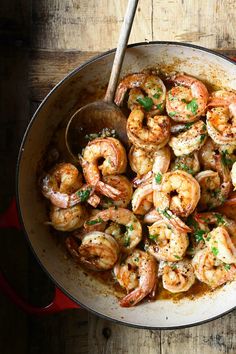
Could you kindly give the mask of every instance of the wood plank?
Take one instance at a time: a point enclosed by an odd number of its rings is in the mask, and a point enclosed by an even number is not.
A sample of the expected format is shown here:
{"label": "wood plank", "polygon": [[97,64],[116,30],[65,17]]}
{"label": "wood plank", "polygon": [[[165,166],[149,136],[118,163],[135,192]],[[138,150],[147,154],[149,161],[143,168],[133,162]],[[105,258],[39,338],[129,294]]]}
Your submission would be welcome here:
{"label": "wood plank", "polygon": [[133,328],[116,324],[114,322],[108,321],[91,314],[89,314],[89,320],[88,347],[89,349],[88,354],[112,354],[110,353],[119,354],[160,354],[162,353],[160,345],[160,330],[153,331]]}
{"label": "wood plank", "polygon": [[[92,52],[88,51],[84,52],[76,51],[35,50],[34,50],[33,49],[30,53],[29,80],[30,96],[30,100],[40,102],[57,83],[66,76],[69,72],[73,70],[77,67],[93,57],[102,53],[100,52]],[[236,50],[217,50],[221,53],[230,56],[236,56]]]}
{"label": "wood plank", "polygon": [[[118,39],[118,35],[123,19],[127,3],[127,0],[116,1],[114,0],[90,0],[89,2],[82,0],[75,1],[71,0],[64,1],[58,0],[51,0],[50,2],[43,0],[32,0],[32,7],[33,31],[32,42],[33,48],[48,49],[62,49],[69,50],[74,49],[82,51],[104,51],[116,47]],[[152,13],[152,0],[141,0],[135,18],[131,34],[129,43],[148,40],[152,40],[152,23],[151,19]]]}
{"label": "wood plank", "polygon": [[165,1],[159,0],[154,1],[153,14],[153,38],[160,40],[169,40],[187,42],[196,44],[211,48],[236,48],[235,27],[236,17],[235,0],[230,0],[226,1],[222,0],[209,1],[201,0],[194,1],[182,0],[169,0]]}
{"label": "wood plank", "polygon": [[[168,40],[194,43],[211,48],[235,48],[236,40],[234,33],[234,24],[236,20],[235,0],[216,0],[212,3],[199,0],[194,2],[186,0],[166,1],[140,0],[130,39],[130,43],[148,40]],[[64,1],[54,0],[47,2],[43,0],[33,0],[33,48],[59,49],[89,51],[102,51],[116,47],[118,33],[124,14],[127,0],[113,1],[102,0],[98,1],[94,0],[87,2],[80,0],[75,1],[71,0]]]}
{"label": "wood plank", "polygon": [[162,354],[214,354],[218,353],[231,354],[236,354],[236,338],[235,334],[236,318],[236,313],[235,311],[230,314],[212,322],[200,326],[179,330],[165,331],[161,333],[161,342]]}

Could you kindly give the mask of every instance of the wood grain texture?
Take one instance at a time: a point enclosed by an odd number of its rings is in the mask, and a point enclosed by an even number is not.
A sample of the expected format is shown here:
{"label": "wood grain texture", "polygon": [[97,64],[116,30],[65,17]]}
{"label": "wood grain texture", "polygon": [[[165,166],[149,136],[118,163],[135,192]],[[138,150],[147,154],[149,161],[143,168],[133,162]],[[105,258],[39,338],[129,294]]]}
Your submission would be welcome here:
{"label": "wood grain texture", "polygon": [[89,349],[88,354],[114,354],[144,354],[161,354],[160,331],[156,330],[157,331],[144,330],[123,326],[114,323],[100,318],[89,313],[89,330],[88,337]]}
{"label": "wood grain texture", "polygon": [[[140,0],[134,22],[129,43],[154,40],[167,40],[189,42],[212,48],[232,48],[236,46],[236,41],[234,30],[236,18],[235,0],[214,0],[210,1],[200,0],[193,1],[185,0]],[[33,47],[43,49],[75,49],[83,51],[102,51],[116,47],[119,31],[123,18],[127,1],[89,0],[91,1],[75,0],[32,0],[33,6]]]}

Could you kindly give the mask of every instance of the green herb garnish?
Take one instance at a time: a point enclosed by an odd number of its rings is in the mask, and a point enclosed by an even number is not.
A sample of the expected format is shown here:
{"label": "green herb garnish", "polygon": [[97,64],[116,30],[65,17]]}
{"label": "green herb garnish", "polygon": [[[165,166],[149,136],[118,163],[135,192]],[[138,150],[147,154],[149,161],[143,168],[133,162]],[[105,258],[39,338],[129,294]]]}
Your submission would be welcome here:
{"label": "green herb garnish", "polygon": [[231,265],[229,264],[225,264],[224,267],[224,269],[228,271],[229,269],[230,271]]}
{"label": "green herb garnish", "polygon": [[214,247],[212,247],[211,250],[214,256],[217,256],[219,252],[218,248]]}
{"label": "green herb garnish", "polygon": [[160,210],[162,209],[157,208],[157,211],[165,216],[166,218],[171,219],[172,217],[172,216],[168,214],[168,209]]}
{"label": "green herb garnish", "polygon": [[76,192],[76,193],[80,199],[81,202],[83,202],[87,201],[88,197],[89,198],[91,190],[91,188],[88,188],[84,190],[80,190]]}
{"label": "green herb garnish", "polygon": [[130,236],[128,235],[126,235],[124,241],[124,247],[128,247],[130,244]]}
{"label": "green herb garnish", "polygon": [[[187,129],[187,130],[191,128],[191,126],[195,123],[193,122],[189,122],[191,123],[186,123],[185,125],[185,129]],[[190,118],[189,116],[188,118]]]}
{"label": "green herb garnish", "polygon": [[134,228],[132,224],[129,226],[127,226],[127,230],[132,231],[134,230]]}
{"label": "green herb garnish", "polygon": [[198,109],[198,105],[196,99],[194,98],[193,100],[188,103],[187,104],[187,109],[191,111],[194,115],[196,114]]}
{"label": "green herb garnish", "polygon": [[177,259],[181,259],[181,257],[177,255],[175,255],[173,256]]}
{"label": "green herb garnish", "polygon": [[157,109],[162,110],[163,109],[163,105],[162,104],[158,104],[156,105]]}
{"label": "green herb garnish", "polygon": [[217,225],[222,225],[226,224],[226,222],[224,218],[221,214],[217,213],[215,213],[215,214],[217,221]]}
{"label": "green herb garnish", "polygon": [[149,234],[148,236],[151,240],[156,241],[159,236],[158,234]]}
{"label": "green herb garnish", "polygon": [[157,184],[161,184],[162,180],[162,174],[158,172],[155,176],[155,181]]}
{"label": "green herb garnish", "polygon": [[171,118],[175,116],[177,113],[178,112],[173,111],[171,112],[168,113],[168,114]]}
{"label": "green herb garnish", "polygon": [[227,156],[228,155],[228,151],[226,150],[222,152],[221,157],[222,162],[224,166],[231,166],[233,163],[232,159]]}
{"label": "green herb garnish", "polygon": [[86,222],[87,225],[94,225],[100,223],[102,223],[104,220],[102,218],[98,217],[98,219],[91,220]]}
{"label": "green herb garnish", "polygon": [[161,94],[162,93],[155,93],[153,96],[153,98],[157,99],[160,98]]}
{"label": "green herb garnish", "polygon": [[201,134],[200,137],[200,142],[201,144],[204,140],[206,136],[206,134]]}
{"label": "green herb garnish", "polygon": [[174,168],[174,170],[178,170],[179,169],[184,171],[192,175],[194,175],[194,173],[193,169],[189,168],[186,164],[182,163],[177,163]]}
{"label": "green herb garnish", "polygon": [[195,238],[197,242],[204,241],[203,235],[205,234],[205,231],[200,229],[194,232],[194,234]]}
{"label": "green herb garnish", "polygon": [[136,100],[139,104],[143,106],[146,111],[150,111],[153,105],[153,101],[150,97],[146,96],[148,97],[141,98],[137,98]]}

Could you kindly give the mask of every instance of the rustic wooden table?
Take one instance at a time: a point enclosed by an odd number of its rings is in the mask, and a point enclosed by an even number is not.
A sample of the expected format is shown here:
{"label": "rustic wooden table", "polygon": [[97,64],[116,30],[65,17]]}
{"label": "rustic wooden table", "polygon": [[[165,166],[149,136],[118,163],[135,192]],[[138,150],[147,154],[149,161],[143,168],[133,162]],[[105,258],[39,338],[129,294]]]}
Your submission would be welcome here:
{"label": "rustic wooden table", "polygon": [[[22,135],[31,115],[44,97],[55,84],[71,70],[89,58],[102,51],[115,47],[119,28],[122,21],[127,1],[105,0],[1,0],[0,21],[1,70],[0,95],[1,99],[0,160],[1,167],[0,184],[1,212],[7,207],[14,192],[14,175],[17,152]],[[236,337],[233,330],[236,325],[235,312],[213,322],[187,329],[167,331],[158,331],[140,330],[121,326],[99,318],[83,310],[73,310],[44,318],[30,318],[14,307],[5,297],[0,294],[0,354],[45,354],[120,353],[205,354],[225,353],[236,354]],[[222,49],[229,55],[236,55],[236,39],[234,33],[236,18],[235,0],[213,0],[207,2],[203,0],[170,0],[166,1],[140,0],[131,36],[130,42],[157,40],[173,40],[190,42],[211,48]],[[30,252],[22,233],[11,230],[5,230],[0,239],[0,265],[20,293],[36,304],[43,305],[49,301],[53,288],[52,284],[37,264]]]}

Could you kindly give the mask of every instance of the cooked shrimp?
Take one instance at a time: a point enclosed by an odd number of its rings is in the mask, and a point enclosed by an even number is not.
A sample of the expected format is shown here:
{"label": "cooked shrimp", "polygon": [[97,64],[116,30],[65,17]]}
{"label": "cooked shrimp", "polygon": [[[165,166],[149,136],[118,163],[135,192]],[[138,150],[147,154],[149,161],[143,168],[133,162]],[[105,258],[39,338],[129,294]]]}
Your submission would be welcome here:
{"label": "cooked shrimp", "polygon": [[181,232],[191,232],[191,228],[184,223],[183,221],[170,211],[167,211],[167,210],[161,213],[156,210],[157,209],[153,209],[146,213],[144,217],[143,222],[147,224],[152,224],[158,221],[164,220],[170,224],[170,226],[171,226]]}
{"label": "cooked shrimp", "polygon": [[144,95],[141,89],[137,88],[134,88],[129,91],[129,95],[127,103],[127,105],[130,110],[132,110],[136,108],[140,108],[140,102],[139,104],[140,99],[143,100],[145,96]]}
{"label": "cooked shrimp", "polygon": [[[80,158],[83,169],[83,172],[86,180],[90,185],[94,186],[97,191],[104,195],[113,199],[116,199],[121,193],[114,188],[108,185],[101,181],[101,174],[104,176],[118,174],[125,172],[127,161],[126,152],[122,144],[117,139],[113,138],[97,138],[88,143],[84,150],[83,157]],[[99,159],[104,159],[102,163],[99,165]]]}
{"label": "cooked shrimp", "polygon": [[218,259],[227,264],[236,263],[236,248],[233,243],[227,230],[224,226],[218,226],[218,227],[214,229],[209,233],[208,233],[206,238],[205,239],[206,243],[208,247],[214,255],[216,255]]}
{"label": "cooked shrimp", "polygon": [[124,307],[130,307],[135,305],[139,302],[150,293],[155,290],[157,283],[157,265],[155,259],[150,255],[142,251],[138,250],[134,250],[126,259],[123,263],[117,263],[114,268],[114,273],[120,285],[126,289],[130,293],[120,300],[120,305]]}
{"label": "cooked shrimp", "polygon": [[129,139],[135,146],[148,151],[156,150],[164,146],[168,142],[170,135],[170,121],[169,117],[165,116],[157,116],[151,117],[149,114],[146,119],[146,126],[142,123],[144,122],[145,114],[142,109],[134,109],[130,114],[127,121],[127,134]]}
{"label": "cooked shrimp", "polygon": [[144,183],[147,183],[153,179],[154,176],[153,185],[154,189],[155,189],[155,185],[161,177],[161,173],[162,174],[168,171],[169,166],[171,158],[171,154],[169,146],[164,146],[164,147],[154,152],[153,157],[153,161],[152,170],[140,178],[136,177],[133,181],[134,186],[136,187]]}
{"label": "cooked shrimp", "polygon": [[97,230],[97,226],[104,222],[112,221],[117,223],[126,227],[126,232],[122,234],[120,239],[117,240],[123,252],[127,252],[131,250],[141,241],[142,237],[142,227],[140,222],[134,214],[130,210],[122,208],[109,208],[96,214],[96,216],[89,219],[84,225],[85,229],[89,228],[89,230]]}
{"label": "cooked shrimp", "polygon": [[212,209],[216,207],[221,205],[227,198],[229,194],[231,188],[231,184],[230,175],[228,169],[220,162],[222,168],[220,173],[214,171],[208,170],[198,173],[195,177],[199,184],[201,188],[201,195],[199,203],[199,207],[203,210],[207,209]]}
{"label": "cooked shrimp", "polygon": [[69,208],[64,209],[56,207],[57,206],[52,205],[50,211],[50,218],[51,222],[46,223],[52,225],[56,230],[63,231],[72,231],[83,226],[87,216],[87,213],[85,207],[80,204],[78,204],[74,206]]}
{"label": "cooked shrimp", "polygon": [[[134,98],[138,99],[138,103],[140,103],[147,110],[155,114],[159,113],[163,110],[166,96],[166,90],[165,86],[162,81],[157,75],[145,73],[140,73],[136,74],[131,74],[125,77],[119,84],[117,88],[115,99],[115,103],[119,106],[121,105],[124,99],[125,93],[130,89],[138,88],[142,90],[148,97],[137,97],[137,91],[130,93],[134,95],[131,100],[132,103],[129,105],[132,110],[133,106],[133,100]],[[143,101],[140,102],[139,98],[143,98]],[[138,96],[140,93],[138,90]]]}
{"label": "cooked shrimp", "polygon": [[193,265],[196,277],[202,282],[208,284],[211,288],[215,288],[227,282],[235,279],[236,273],[236,266],[233,264],[226,264],[218,259],[208,248],[204,248],[196,253],[192,261],[192,265]]}
{"label": "cooked shrimp", "polygon": [[167,209],[171,210],[175,214],[179,216],[185,217],[191,214],[195,209],[200,198],[200,187],[197,181],[189,174],[185,172],[180,170],[169,172],[163,174],[162,179],[159,185],[159,189],[154,191],[153,196],[154,206],[160,210],[163,211]]}
{"label": "cooked shrimp", "polygon": [[231,170],[231,175],[232,183],[234,187],[234,190],[236,190],[236,162],[234,162],[234,163]]}
{"label": "cooked shrimp", "polygon": [[211,95],[210,100],[208,106],[210,109],[207,113],[207,126],[208,132],[212,139],[218,144],[222,144],[235,145],[236,137],[236,93],[220,90],[215,92]]}
{"label": "cooked shrimp", "polygon": [[209,232],[212,227],[214,228],[218,226],[224,226],[227,230],[232,240],[236,247],[236,223],[235,221],[220,213],[216,212],[205,212],[203,213],[196,213],[194,217],[195,219],[199,224],[200,228],[206,231],[206,233]]}
{"label": "cooked shrimp", "polygon": [[120,175],[114,175],[110,176],[105,176],[101,179],[106,185],[110,185],[122,193],[117,198],[117,199],[113,201],[113,200],[108,198],[108,197],[101,198],[101,203],[100,203],[103,208],[107,208],[111,206],[121,207],[126,208],[130,202],[132,197],[133,192],[133,188],[131,183],[128,179],[127,177]]}
{"label": "cooked shrimp", "polygon": [[192,175],[194,175],[200,171],[200,165],[197,152],[195,152],[193,153],[188,155],[184,155],[177,157],[171,165],[171,170],[182,170]]}
{"label": "cooked shrimp", "polygon": [[152,183],[148,183],[148,184],[141,185],[141,186],[137,188],[133,194],[132,199],[132,209],[135,214],[144,215],[150,210],[153,205],[153,192]]}
{"label": "cooked shrimp", "polygon": [[169,262],[161,261],[159,267],[159,272],[158,270],[159,275],[162,275],[162,279],[163,287],[164,288],[172,293],[178,293],[188,291],[195,281],[195,276],[193,267],[189,259],[183,259],[182,261],[176,262]]}
{"label": "cooked shrimp", "polygon": [[133,144],[130,149],[128,157],[129,157],[129,163],[131,167],[132,170],[137,173],[138,177],[145,175],[150,171],[152,170],[153,163],[154,159],[154,152],[156,151],[147,151],[143,149],[135,147]]}
{"label": "cooked shrimp", "polygon": [[164,220],[161,220],[156,222],[148,228],[149,230],[149,239],[146,246],[147,251],[151,254],[158,260],[170,261],[174,261],[182,259],[186,251],[189,244],[188,236],[186,232],[181,232],[175,228],[168,222]]}
{"label": "cooked shrimp", "polygon": [[[85,184],[79,189],[75,192],[71,194],[60,192],[60,185],[59,188],[56,184],[56,180],[54,178],[53,174],[47,174],[42,180],[42,192],[45,197],[50,200],[50,202],[54,205],[59,208],[68,208],[74,206],[79,203],[83,202],[88,201],[90,197],[94,192],[94,188],[91,186]],[[72,189],[68,189],[68,191],[73,189],[71,188]]]}
{"label": "cooked shrimp", "polygon": [[170,90],[167,95],[166,104],[166,109],[168,114],[174,121],[181,122],[192,122],[197,120],[200,116],[204,114],[206,109],[208,98],[208,92],[206,86],[200,81],[193,77],[188,76],[186,75],[178,74],[172,77],[171,77],[170,81],[177,85]]}
{"label": "cooked shrimp", "polygon": [[190,129],[184,132],[179,134],[176,136],[172,136],[169,142],[169,144],[172,148],[176,156],[186,155],[190,154],[195,151],[199,150],[204,144],[206,140],[207,136],[207,132],[205,123],[203,121],[199,120],[199,121],[193,124],[190,128]]}
{"label": "cooked shrimp", "polygon": [[98,271],[102,271],[112,269],[118,258],[119,252],[119,247],[117,243],[113,237],[105,233],[97,231],[93,231],[85,235],[80,246],[78,251],[80,256],[79,261],[88,268],[94,270]]}
{"label": "cooked shrimp", "polygon": [[216,155],[217,157],[220,153],[219,151],[219,147],[211,138],[207,138],[206,142],[205,143],[199,151],[199,154],[198,154],[200,161],[201,164],[205,170],[216,170]]}

